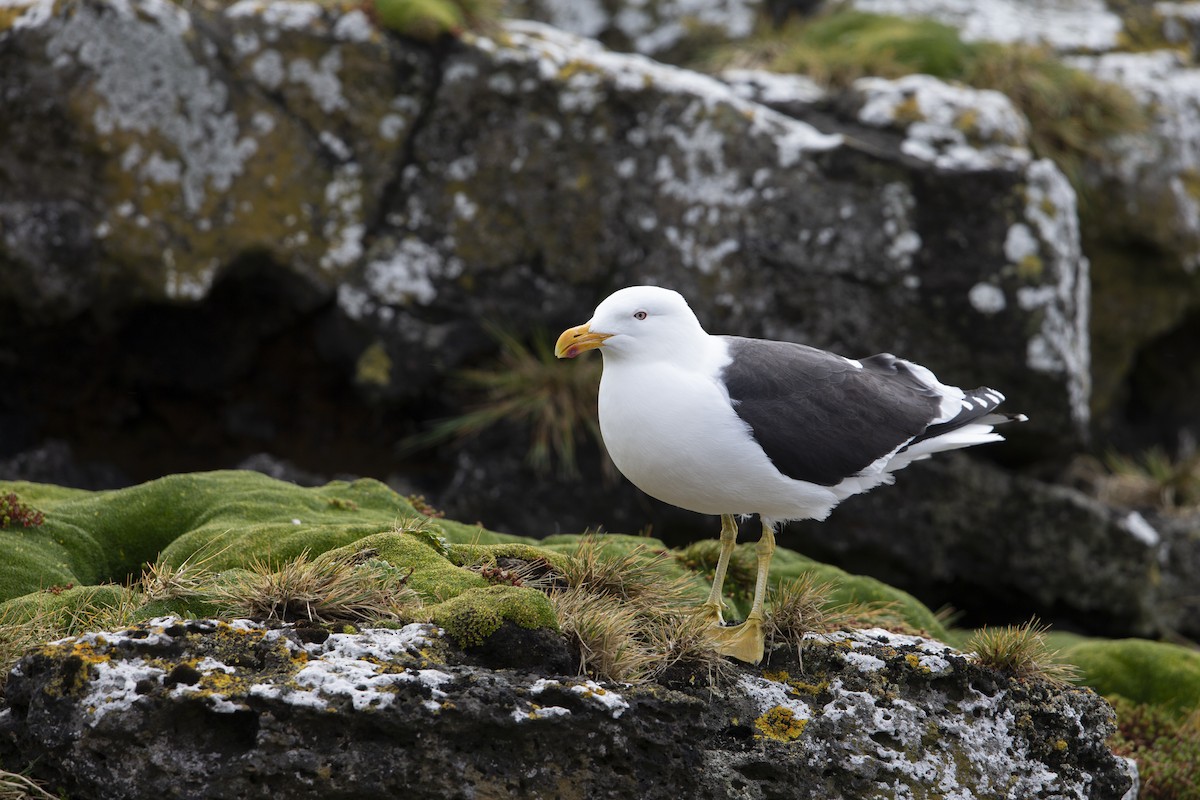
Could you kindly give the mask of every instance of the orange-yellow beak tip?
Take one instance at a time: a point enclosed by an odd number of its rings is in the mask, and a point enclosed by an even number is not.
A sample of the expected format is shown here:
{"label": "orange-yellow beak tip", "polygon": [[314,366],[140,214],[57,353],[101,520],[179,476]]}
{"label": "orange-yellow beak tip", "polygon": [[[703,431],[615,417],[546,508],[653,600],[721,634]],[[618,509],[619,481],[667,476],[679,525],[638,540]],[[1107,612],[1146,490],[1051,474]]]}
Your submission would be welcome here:
{"label": "orange-yellow beak tip", "polygon": [[554,351],[557,358],[573,358],[588,350],[599,348],[612,335],[592,331],[587,323],[565,330],[557,340]]}

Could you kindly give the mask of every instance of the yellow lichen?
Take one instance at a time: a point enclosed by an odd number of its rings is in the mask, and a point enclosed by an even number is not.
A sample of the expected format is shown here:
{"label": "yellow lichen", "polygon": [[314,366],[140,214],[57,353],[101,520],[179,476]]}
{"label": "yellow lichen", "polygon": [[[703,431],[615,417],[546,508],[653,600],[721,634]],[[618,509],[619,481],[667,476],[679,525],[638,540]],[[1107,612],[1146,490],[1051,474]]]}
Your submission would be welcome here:
{"label": "yellow lichen", "polygon": [[901,125],[907,125],[925,120],[925,116],[915,95],[910,95],[893,108],[893,118],[895,122]]}
{"label": "yellow lichen", "polygon": [[1055,740],[1054,746],[1055,750],[1061,752],[1066,750],[1069,746],[1067,742],[1063,739]]}
{"label": "yellow lichen", "polygon": [[776,706],[755,720],[755,728],[759,731],[756,738],[787,742],[794,741],[801,736],[807,724],[807,720],[796,716],[792,710],[783,706]]}
{"label": "yellow lichen", "polygon": [[356,364],[355,380],[359,384],[364,386],[385,387],[390,383],[392,367],[392,361],[381,341],[376,340],[361,352]]}
{"label": "yellow lichen", "polygon": [[1029,280],[1035,280],[1042,277],[1044,270],[1044,264],[1041,258],[1036,254],[1031,253],[1023,257],[1017,265],[1017,270],[1018,274],[1022,279]]}

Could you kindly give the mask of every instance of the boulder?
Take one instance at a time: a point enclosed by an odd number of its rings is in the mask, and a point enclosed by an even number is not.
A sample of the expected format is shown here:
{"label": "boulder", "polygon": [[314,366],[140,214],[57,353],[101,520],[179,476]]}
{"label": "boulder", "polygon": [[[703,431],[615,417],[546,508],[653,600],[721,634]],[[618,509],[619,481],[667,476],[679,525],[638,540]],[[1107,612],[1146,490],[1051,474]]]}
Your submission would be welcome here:
{"label": "boulder", "polygon": [[[320,447],[288,402],[268,392],[270,365],[290,363],[317,377],[311,390],[329,400],[386,409],[401,435],[432,415],[471,401],[446,397],[448,375],[494,349],[480,321],[499,321],[517,336],[578,321],[609,289],[632,282],[666,282],[687,293],[711,329],[798,339],[856,354],[892,349],[922,361],[952,381],[988,381],[1023,395],[1040,431],[1070,442],[1080,427],[1080,343],[1044,336],[1050,317],[1077,326],[1083,312],[1061,286],[1086,287],[1086,264],[1031,217],[1027,197],[1046,195],[1049,220],[1068,236],[1073,201],[1048,166],[1027,161],[951,170],[893,158],[742,99],[717,80],[603,49],[597,44],[536,23],[509,23],[490,38],[471,34],[436,48],[378,30],[360,11],[253,0],[218,9],[73,0],[65,6],[15,5],[0,36],[7,148],[0,154],[4,323],[0,340],[18,356],[8,414],[46,434],[73,425],[66,385],[95,374],[93,420],[124,425],[131,435],[111,449],[168,453],[169,436],[151,441],[154,419],[205,418],[175,428],[229,444],[233,463],[279,438],[285,459]],[[1044,273],[1018,273],[1004,248],[1013,227],[1028,231],[1025,249],[1043,253]],[[985,313],[967,299],[980,283],[991,287]],[[212,413],[212,402],[231,390],[246,399]],[[78,352],[58,368],[30,369],[65,351]],[[371,435],[354,430],[334,440],[366,444]],[[121,347],[90,353],[115,335]]]}
{"label": "boulder", "polygon": [[[95,798],[212,798],[382,796],[418,792],[429,799],[486,796],[625,798],[860,798],[895,792],[1007,797],[1122,798],[1133,782],[1129,763],[1110,752],[1104,741],[1113,728],[1111,708],[1091,691],[1002,677],[940,642],[878,630],[811,636],[804,645],[802,670],[791,647],[779,647],[765,671],[744,666],[712,688],[686,672],[665,683],[617,687],[564,672],[489,664],[486,657],[453,648],[432,626],[336,631],[321,628],[162,618],[125,630],[85,634],[39,648],[21,661],[8,678],[5,710],[0,713],[0,758],[6,767],[26,767],[58,791]],[[526,649],[544,656],[557,646],[546,640],[528,642]]]}

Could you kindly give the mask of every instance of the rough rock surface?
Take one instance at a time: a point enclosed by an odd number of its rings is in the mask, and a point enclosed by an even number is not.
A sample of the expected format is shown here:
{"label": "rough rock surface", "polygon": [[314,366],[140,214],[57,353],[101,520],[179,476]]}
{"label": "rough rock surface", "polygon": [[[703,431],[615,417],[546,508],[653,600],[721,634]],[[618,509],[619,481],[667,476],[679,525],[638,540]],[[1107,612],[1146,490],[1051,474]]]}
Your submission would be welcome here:
{"label": "rough rock surface", "polygon": [[[329,630],[165,618],[126,631],[88,634],[42,647],[21,661],[9,678],[0,724],[0,753],[6,766],[33,764],[34,774],[69,794],[99,798],[208,798],[380,796],[419,788],[425,798],[516,795],[527,797],[865,798],[885,795],[1028,798],[1121,798],[1132,782],[1127,763],[1106,749],[1113,712],[1092,692],[1003,679],[939,642],[877,630],[831,634],[806,641],[802,672],[789,648],[777,649],[766,669],[742,668],[731,682],[711,691],[684,671],[667,683],[624,688],[495,661],[486,647],[469,654],[449,648],[429,626],[330,634]],[[523,649],[543,655],[563,651],[563,639],[528,640]]]}

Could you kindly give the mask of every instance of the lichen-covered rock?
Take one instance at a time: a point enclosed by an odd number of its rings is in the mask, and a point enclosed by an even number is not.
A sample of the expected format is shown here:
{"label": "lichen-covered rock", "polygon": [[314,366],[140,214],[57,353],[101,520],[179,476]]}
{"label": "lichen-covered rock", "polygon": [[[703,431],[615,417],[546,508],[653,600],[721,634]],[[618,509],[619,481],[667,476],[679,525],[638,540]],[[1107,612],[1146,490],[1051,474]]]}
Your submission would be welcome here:
{"label": "lichen-covered rock", "polygon": [[[802,670],[790,648],[776,649],[766,669],[741,667],[731,683],[712,689],[681,678],[669,685],[607,686],[567,674],[495,666],[452,647],[430,626],[347,632],[167,618],[123,631],[89,634],[44,646],[23,659],[10,677],[0,723],[0,758],[6,768],[23,768],[68,794],[98,798],[383,796],[415,791],[428,798],[513,795],[527,797],[864,798],[896,793],[910,796],[991,797],[1121,798],[1131,784],[1127,764],[1106,748],[1113,712],[1090,691],[1003,679],[936,641],[873,630],[809,638]],[[553,646],[544,641],[530,646],[542,653]]]}
{"label": "lichen-covered rock", "polygon": [[[1162,337],[1188,333],[1200,304],[1200,156],[1194,146],[1200,133],[1200,71],[1172,49],[1071,58],[1068,63],[1127,89],[1146,108],[1149,125],[1142,131],[1124,135],[1108,143],[1109,157],[1089,163],[1086,179],[1095,198],[1094,215],[1105,223],[1089,235],[1095,242],[1098,291],[1094,333],[1096,350],[1105,357],[1097,360],[1097,410],[1103,412],[1122,401],[1129,402],[1128,376],[1139,368],[1138,359],[1154,358]],[[1132,406],[1145,408],[1151,418],[1161,413],[1164,400],[1194,393],[1200,385],[1188,369],[1190,354],[1173,370],[1185,380],[1161,382],[1157,387],[1138,386]],[[1200,432],[1200,417],[1191,404],[1191,412],[1174,415],[1173,428]],[[1150,438],[1174,446],[1174,436],[1155,431]],[[1137,248],[1136,267],[1130,263],[1129,243]]]}
{"label": "lichen-covered rock", "polygon": [[[687,293],[711,329],[797,339],[855,354],[891,349],[929,365],[950,382],[986,380],[1029,399],[1023,405],[1038,432],[1069,442],[1083,425],[1078,383],[1087,370],[1081,343],[1046,335],[1080,325],[1083,312],[1061,281],[1083,291],[1087,266],[1072,255],[1069,226],[1043,227],[1028,219],[1027,197],[1044,194],[1051,221],[1072,214],[1047,166],[1012,162],[981,170],[950,170],[908,159],[896,148],[869,148],[746,100],[715,79],[624,54],[537,23],[508,23],[489,37],[470,34],[434,47],[378,31],[360,10],[280,0],[185,8],[156,0],[21,0],[8,6],[0,34],[0,88],[6,99],[0,204],[6,232],[0,243],[0,299],[9,309],[0,339],[17,353],[13,415],[72,427],[71,392],[57,390],[92,369],[101,383],[129,380],[145,390],[151,408],[176,383],[218,399],[231,384],[252,383],[281,361],[258,353],[301,319],[312,328],[304,373],[341,379],[411,429],[453,371],[492,348],[479,320],[501,320],[517,334],[575,319],[617,284],[667,282]],[[247,316],[236,336],[190,341],[185,327],[160,338],[153,314],[123,329],[139,364],[130,372],[64,344],[84,325],[121,316],[144,302],[226,303],[240,275],[286,287],[270,302],[219,310]],[[276,419],[295,413],[287,401],[263,410],[256,402],[214,416],[207,401],[167,415],[204,417],[204,425],[178,425],[177,438],[211,431],[263,450],[263,439],[280,438],[297,450],[329,448],[317,426],[294,420],[295,436],[283,437]],[[146,412],[116,386],[94,413],[141,420]],[[1045,271],[1016,271],[1009,252],[1013,225],[1028,228],[1019,253],[1040,258]],[[63,373],[26,368],[65,350],[77,354]],[[189,450],[134,441],[165,456]]]}
{"label": "lichen-covered rock", "polygon": [[965,40],[974,41],[983,40],[1010,43],[1046,44],[1063,51],[1104,51],[1116,47],[1123,29],[1122,19],[1101,0],[1057,0],[1050,4],[1037,0],[995,0],[985,3],[978,3],[971,0],[851,0],[851,5],[858,10],[879,14],[928,17],[960,29]]}
{"label": "lichen-covered rock", "polygon": [[753,32],[763,3],[759,0],[634,0],[630,2],[604,2],[600,0],[506,0],[505,9],[510,16],[540,21],[576,35],[598,39],[613,49],[640,53],[668,60],[674,55],[692,48],[696,39],[721,41],[745,38]]}

